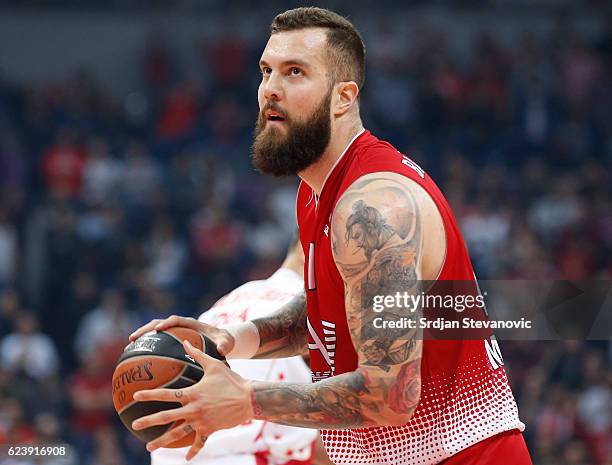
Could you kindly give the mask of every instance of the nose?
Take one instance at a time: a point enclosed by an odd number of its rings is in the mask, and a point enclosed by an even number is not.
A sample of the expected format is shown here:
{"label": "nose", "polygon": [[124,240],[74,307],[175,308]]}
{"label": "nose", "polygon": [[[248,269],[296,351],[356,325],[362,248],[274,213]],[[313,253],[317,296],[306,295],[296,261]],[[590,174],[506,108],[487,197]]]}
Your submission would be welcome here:
{"label": "nose", "polygon": [[266,100],[279,101],[282,99],[283,93],[281,76],[277,73],[273,71],[270,75],[268,79],[264,83],[264,96]]}

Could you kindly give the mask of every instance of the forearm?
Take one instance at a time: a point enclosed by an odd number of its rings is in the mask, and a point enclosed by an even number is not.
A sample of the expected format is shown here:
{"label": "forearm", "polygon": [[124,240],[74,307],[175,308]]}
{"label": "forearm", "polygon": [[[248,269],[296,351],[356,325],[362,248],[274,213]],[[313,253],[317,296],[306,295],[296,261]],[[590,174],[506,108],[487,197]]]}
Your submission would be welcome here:
{"label": "forearm", "polygon": [[[253,407],[257,417],[277,423],[293,426],[312,428],[327,428],[336,429],[406,424],[418,404],[420,392],[420,377],[415,374],[419,360],[408,364],[411,369],[397,367],[392,375],[378,376],[375,369],[361,367],[354,371],[323,380],[312,384],[252,382],[252,397]],[[398,394],[403,398],[398,402]]]}
{"label": "forearm", "polygon": [[252,321],[258,330],[260,341],[259,348],[256,354],[253,358],[278,358],[298,355],[302,355],[307,345],[306,326],[306,297],[304,292],[302,292],[289,302],[271,315],[261,318],[256,319]]}

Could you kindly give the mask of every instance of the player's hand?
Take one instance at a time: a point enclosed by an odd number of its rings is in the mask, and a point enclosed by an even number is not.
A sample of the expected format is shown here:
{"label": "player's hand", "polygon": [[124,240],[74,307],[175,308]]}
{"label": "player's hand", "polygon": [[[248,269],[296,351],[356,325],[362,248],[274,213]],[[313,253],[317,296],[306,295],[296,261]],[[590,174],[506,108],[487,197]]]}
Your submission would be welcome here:
{"label": "player's hand", "polygon": [[233,336],[226,330],[209,325],[192,318],[173,315],[165,319],[155,319],[134,331],[129,337],[130,341],[134,341],[145,333],[152,331],[161,331],[173,327],[186,327],[197,331],[209,337],[217,346],[217,350],[221,355],[226,356],[234,347],[235,342]]}
{"label": "player's hand", "polygon": [[251,389],[250,382],[231,370],[222,362],[209,356],[192,346],[187,340],[183,344],[186,352],[204,368],[205,376],[197,383],[184,389],[156,389],[139,391],[134,394],[134,399],[140,402],[151,401],[180,402],[183,407],[163,411],[140,418],[131,424],[136,431],[154,426],[174,423],[178,424],[154,440],[147,443],[147,450],[151,452],[157,448],[164,447],[196,431],[195,440],[186,456],[187,461],[193,458],[203,447],[209,435],[220,429],[230,428],[255,418],[251,402]]}

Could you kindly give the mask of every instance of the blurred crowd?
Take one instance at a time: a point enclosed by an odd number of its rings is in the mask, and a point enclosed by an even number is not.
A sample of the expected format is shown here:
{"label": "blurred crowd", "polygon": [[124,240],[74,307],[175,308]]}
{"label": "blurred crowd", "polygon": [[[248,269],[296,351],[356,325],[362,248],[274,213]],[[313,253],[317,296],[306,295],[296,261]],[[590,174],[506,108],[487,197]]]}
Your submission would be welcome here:
{"label": "blurred crowd", "polygon": [[[110,374],[131,330],[145,322],[172,314],[195,315],[239,283],[269,275],[279,265],[295,225],[294,202],[297,180],[272,180],[251,170],[248,152],[256,114],[257,63],[262,47],[231,35],[198,45],[192,70],[182,69],[161,36],[152,36],[136,66],[141,74],[141,87],[121,100],[109,93],[84,69],[62,81],[26,86],[0,81],[0,444],[69,443],[73,465],[120,465],[148,463],[144,448],[119,424],[110,395]],[[611,279],[612,272],[612,30],[588,40],[561,24],[545,38],[525,34],[508,44],[483,32],[466,55],[456,55],[444,31],[422,28],[409,43],[401,33],[380,25],[365,36],[369,52],[368,72],[361,102],[366,128],[387,139],[429,171],[450,200],[467,241],[479,279]],[[505,342],[501,343],[535,465],[610,465],[612,461],[611,347],[607,341]]]}

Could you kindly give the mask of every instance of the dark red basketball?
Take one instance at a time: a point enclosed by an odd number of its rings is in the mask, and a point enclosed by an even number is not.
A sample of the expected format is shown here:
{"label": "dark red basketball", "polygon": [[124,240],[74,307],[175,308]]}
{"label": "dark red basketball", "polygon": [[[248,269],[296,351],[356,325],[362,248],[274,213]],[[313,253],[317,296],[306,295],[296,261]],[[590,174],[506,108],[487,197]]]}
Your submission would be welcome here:
{"label": "dark red basketball", "polygon": [[[190,386],[198,382],[204,374],[203,368],[184,351],[182,341],[187,340],[195,347],[220,360],[225,360],[218,352],[213,341],[190,328],[175,327],[159,332],[147,333],[128,345],[119,359],[112,378],[112,396],[115,409],[123,423],[131,432],[144,442],[148,442],[158,437],[171,428],[178,427],[180,423],[156,426],[138,431],[132,430],[131,423],[141,417],[164,410],[177,408],[182,405],[177,402],[138,402],[133,399],[134,393],[141,390],[160,388],[180,389]],[[189,446],[194,442],[195,432],[167,446],[172,448]]]}

